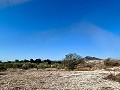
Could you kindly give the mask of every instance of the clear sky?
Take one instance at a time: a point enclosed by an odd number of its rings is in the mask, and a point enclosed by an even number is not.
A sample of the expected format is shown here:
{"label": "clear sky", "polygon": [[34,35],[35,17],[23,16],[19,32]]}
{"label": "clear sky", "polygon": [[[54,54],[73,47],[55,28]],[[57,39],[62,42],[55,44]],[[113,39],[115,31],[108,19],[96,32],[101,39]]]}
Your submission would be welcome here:
{"label": "clear sky", "polygon": [[0,0],[0,60],[4,60],[25,59],[36,58],[47,59],[47,58],[55,60],[63,59],[66,54],[71,53],[76,53],[84,57],[85,56],[94,56],[102,58],[110,57],[115,58],[120,58],[120,1],[118,0]]}

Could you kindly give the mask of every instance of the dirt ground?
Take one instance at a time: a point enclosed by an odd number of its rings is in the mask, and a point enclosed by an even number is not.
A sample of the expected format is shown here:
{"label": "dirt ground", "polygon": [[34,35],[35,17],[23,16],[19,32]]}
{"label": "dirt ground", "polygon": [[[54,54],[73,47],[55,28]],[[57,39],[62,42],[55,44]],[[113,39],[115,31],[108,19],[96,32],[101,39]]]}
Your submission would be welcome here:
{"label": "dirt ground", "polygon": [[[104,80],[103,78],[110,74],[110,73],[111,72],[102,70],[88,71],[72,71],[54,70],[38,70],[34,69],[30,70],[22,70],[19,69],[15,70],[9,70],[5,72],[1,72],[0,75],[0,90],[120,90],[120,83],[114,81]],[[118,73],[117,71],[116,74]]]}

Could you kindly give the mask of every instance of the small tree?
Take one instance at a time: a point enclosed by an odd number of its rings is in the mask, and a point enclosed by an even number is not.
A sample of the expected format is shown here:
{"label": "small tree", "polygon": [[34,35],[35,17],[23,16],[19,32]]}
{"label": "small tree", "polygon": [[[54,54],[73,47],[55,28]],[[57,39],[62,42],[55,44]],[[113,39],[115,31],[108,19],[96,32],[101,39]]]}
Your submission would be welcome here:
{"label": "small tree", "polygon": [[41,63],[41,59],[36,59],[35,62],[36,63],[38,64]]}
{"label": "small tree", "polygon": [[19,63],[19,60],[17,59],[14,61],[17,63]]}
{"label": "small tree", "polygon": [[79,63],[84,63],[84,61],[80,55],[78,55],[75,53],[72,54],[71,52],[69,55],[68,53],[63,61],[64,65],[68,68],[66,69],[73,70],[74,70]]}
{"label": "small tree", "polygon": [[25,63],[29,62],[29,60],[25,59],[24,62]]}
{"label": "small tree", "polygon": [[100,60],[102,59],[94,57],[88,56],[86,56],[85,59],[88,60]]}
{"label": "small tree", "polygon": [[51,60],[47,59],[48,60],[44,60],[44,62],[48,62],[46,63],[51,64]]}
{"label": "small tree", "polygon": [[36,62],[32,59],[30,59],[30,62],[32,63]]}
{"label": "small tree", "polygon": [[67,54],[64,60],[80,60],[82,57],[81,56],[76,54],[77,53],[69,53],[71,54]]}

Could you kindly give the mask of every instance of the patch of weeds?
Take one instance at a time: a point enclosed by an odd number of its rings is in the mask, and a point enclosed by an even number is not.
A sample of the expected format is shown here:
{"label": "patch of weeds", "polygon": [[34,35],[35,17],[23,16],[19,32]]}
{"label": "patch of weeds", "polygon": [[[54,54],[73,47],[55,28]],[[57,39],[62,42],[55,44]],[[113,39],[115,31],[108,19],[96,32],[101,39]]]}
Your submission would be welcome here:
{"label": "patch of weeds", "polygon": [[0,72],[0,75],[6,75],[8,73],[4,73]]}
{"label": "patch of weeds", "polygon": [[104,79],[109,80],[111,80],[116,81],[120,83],[120,73],[116,75],[111,74],[104,78]]}
{"label": "patch of weeds", "polygon": [[96,89],[99,90],[115,90],[111,87],[101,87],[100,89]]}

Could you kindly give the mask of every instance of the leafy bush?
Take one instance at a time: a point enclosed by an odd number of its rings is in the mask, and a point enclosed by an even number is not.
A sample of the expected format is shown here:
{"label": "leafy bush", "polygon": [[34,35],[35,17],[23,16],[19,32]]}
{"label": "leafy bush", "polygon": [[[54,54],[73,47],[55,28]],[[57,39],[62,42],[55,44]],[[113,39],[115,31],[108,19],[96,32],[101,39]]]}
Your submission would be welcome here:
{"label": "leafy bush", "polygon": [[69,62],[67,65],[66,63],[67,69],[72,70],[74,70],[76,67],[77,63],[74,61]]}
{"label": "leafy bush", "polygon": [[81,56],[76,54],[77,53],[69,53],[71,54],[67,54],[64,60],[79,60],[83,58]]}
{"label": "leafy bush", "polygon": [[8,69],[6,68],[4,63],[0,63],[0,71],[4,71]]}
{"label": "leafy bush", "polygon": [[28,69],[29,67],[29,65],[27,64],[23,64],[22,67],[22,69]]}
{"label": "leafy bush", "polygon": [[50,64],[46,63],[41,63],[37,65],[37,69],[41,69],[50,68],[52,66]]}
{"label": "leafy bush", "polygon": [[13,68],[22,68],[22,65],[24,64],[20,63],[14,63],[13,66]]}
{"label": "leafy bush", "polygon": [[48,59],[43,61],[46,63],[47,62],[49,64],[51,64],[51,60]]}
{"label": "leafy bush", "polygon": [[26,69],[35,68],[37,67],[36,64],[30,63],[26,63],[22,65],[22,69]]}
{"label": "leafy bush", "polygon": [[13,68],[13,63],[5,63],[5,68]]}
{"label": "leafy bush", "polygon": [[64,64],[55,63],[51,65],[51,68],[64,69],[65,68]]}
{"label": "leafy bush", "polygon": [[77,53],[70,53],[69,55],[68,53],[63,61],[64,66],[65,65],[68,70],[74,70],[78,64],[83,63],[85,63],[84,58],[83,60],[81,56],[76,54]]}
{"label": "leafy bush", "polygon": [[64,60],[63,62],[67,69],[70,70],[74,70],[78,64],[84,64],[86,62],[82,59],[80,60]]}

